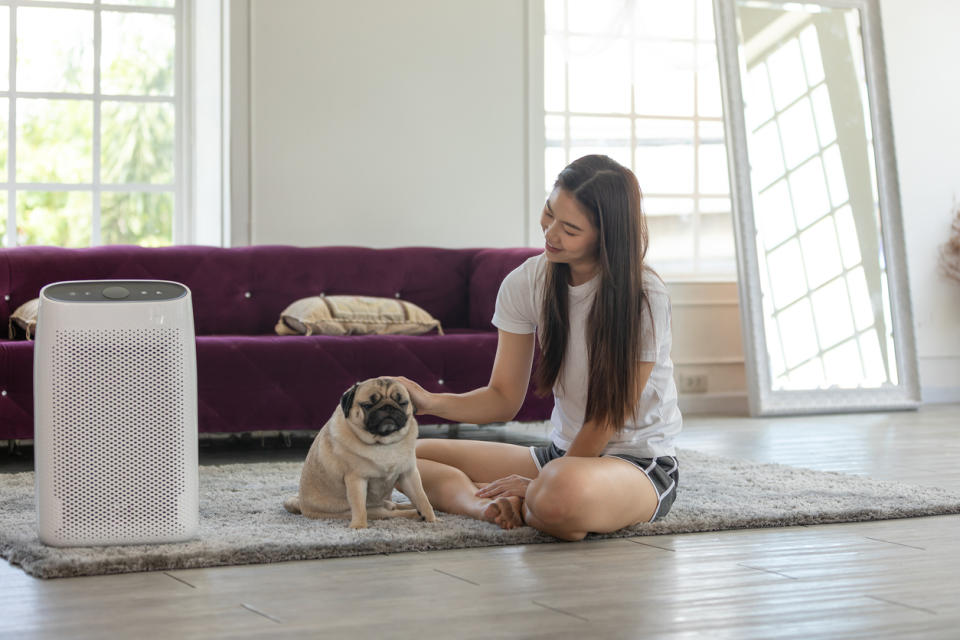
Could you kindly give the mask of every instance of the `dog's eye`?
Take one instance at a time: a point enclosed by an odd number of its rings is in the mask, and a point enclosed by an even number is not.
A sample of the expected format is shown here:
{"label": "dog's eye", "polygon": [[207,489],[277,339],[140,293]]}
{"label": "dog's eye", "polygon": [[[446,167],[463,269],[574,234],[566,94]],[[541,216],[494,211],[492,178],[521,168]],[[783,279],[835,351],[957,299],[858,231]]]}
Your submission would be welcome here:
{"label": "dog's eye", "polygon": [[364,410],[368,410],[374,406],[374,403],[365,403],[361,402],[360,405]]}
{"label": "dog's eye", "polygon": [[379,394],[375,394],[370,397],[371,406],[376,403],[380,401],[381,397],[380,398]]}

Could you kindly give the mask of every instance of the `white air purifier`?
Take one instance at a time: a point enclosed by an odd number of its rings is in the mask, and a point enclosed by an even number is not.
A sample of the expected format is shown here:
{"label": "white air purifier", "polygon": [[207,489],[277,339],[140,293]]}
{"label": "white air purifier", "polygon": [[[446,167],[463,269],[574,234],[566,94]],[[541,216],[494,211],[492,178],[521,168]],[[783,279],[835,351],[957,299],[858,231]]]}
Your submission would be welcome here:
{"label": "white air purifier", "polygon": [[47,285],[40,293],[34,360],[36,503],[40,541],[52,546],[88,546],[176,542],[196,537],[199,523],[196,360],[191,294],[188,288],[176,282],[144,280],[68,281]]}

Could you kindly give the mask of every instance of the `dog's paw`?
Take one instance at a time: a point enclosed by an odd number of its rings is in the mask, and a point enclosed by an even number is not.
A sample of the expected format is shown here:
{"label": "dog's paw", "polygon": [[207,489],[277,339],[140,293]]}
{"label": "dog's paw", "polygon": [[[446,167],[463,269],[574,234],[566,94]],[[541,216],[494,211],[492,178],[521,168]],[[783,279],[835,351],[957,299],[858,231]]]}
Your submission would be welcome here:
{"label": "dog's paw", "polygon": [[355,529],[361,529],[369,527],[367,523],[364,519],[364,521],[350,521],[349,527]]}
{"label": "dog's paw", "polygon": [[437,517],[432,509],[425,514],[419,512],[421,519],[427,522],[437,522]]}

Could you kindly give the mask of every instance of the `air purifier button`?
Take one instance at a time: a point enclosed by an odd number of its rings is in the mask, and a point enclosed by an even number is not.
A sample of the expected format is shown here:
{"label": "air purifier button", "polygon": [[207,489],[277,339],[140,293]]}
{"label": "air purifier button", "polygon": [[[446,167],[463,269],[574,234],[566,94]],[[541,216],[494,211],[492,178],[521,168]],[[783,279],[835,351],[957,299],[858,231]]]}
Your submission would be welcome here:
{"label": "air purifier button", "polygon": [[125,287],[117,286],[111,286],[105,288],[103,291],[103,296],[110,299],[122,299],[128,297],[130,292]]}

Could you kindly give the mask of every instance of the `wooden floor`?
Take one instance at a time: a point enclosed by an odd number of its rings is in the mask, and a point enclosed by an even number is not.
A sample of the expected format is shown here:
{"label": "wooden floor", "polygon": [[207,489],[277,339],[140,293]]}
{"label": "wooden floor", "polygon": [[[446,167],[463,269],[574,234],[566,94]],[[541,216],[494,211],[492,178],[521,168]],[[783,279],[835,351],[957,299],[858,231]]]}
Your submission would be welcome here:
{"label": "wooden floor", "polygon": [[[960,515],[866,523],[646,537],[600,541],[370,556],[355,558],[42,581],[0,561],[0,637],[166,637],[397,637],[488,638],[492,637],[659,638],[960,638]],[[917,412],[775,419],[688,417],[680,446],[726,455],[960,490],[960,405],[938,405]],[[505,430],[486,429],[460,436],[504,437]],[[519,441],[541,436],[514,430],[506,438]]]}

